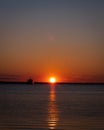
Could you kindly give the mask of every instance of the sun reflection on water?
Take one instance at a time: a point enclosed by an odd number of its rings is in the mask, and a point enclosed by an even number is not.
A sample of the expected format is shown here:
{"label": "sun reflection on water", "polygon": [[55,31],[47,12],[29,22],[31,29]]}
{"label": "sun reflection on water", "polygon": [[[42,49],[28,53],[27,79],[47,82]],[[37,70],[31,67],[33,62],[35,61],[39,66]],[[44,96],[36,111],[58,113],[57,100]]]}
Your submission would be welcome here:
{"label": "sun reflection on water", "polygon": [[57,125],[58,119],[58,111],[56,101],[56,99],[55,88],[53,84],[50,88],[49,102],[48,109],[48,125],[50,129],[55,129]]}

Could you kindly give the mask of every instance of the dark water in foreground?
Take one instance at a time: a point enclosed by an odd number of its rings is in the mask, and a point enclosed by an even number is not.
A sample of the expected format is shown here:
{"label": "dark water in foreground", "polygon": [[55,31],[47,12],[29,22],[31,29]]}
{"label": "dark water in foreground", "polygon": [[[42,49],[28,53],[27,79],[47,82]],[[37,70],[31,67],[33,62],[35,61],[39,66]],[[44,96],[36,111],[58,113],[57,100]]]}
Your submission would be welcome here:
{"label": "dark water in foreground", "polygon": [[54,86],[44,85],[15,85],[11,84],[13,85],[0,85],[0,130],[52,130],[50,129],[57,130],[104,130],[104,85],[72,85],[58,85]]}

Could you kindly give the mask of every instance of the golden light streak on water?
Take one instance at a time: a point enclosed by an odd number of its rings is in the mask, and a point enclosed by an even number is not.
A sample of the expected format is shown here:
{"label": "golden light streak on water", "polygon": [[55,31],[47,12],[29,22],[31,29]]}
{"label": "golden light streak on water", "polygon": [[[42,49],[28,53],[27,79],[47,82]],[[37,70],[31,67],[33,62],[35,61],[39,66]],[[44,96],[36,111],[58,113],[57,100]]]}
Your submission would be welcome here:
{"label": "golden light streak on water", "polygon": [[55,87],[53,84],[50,88],[49,102],[48,109],[48,125],[50,129],[55,129],[57,125],[58,119],[59,121],[58,116],[58,111],[56,101]]}

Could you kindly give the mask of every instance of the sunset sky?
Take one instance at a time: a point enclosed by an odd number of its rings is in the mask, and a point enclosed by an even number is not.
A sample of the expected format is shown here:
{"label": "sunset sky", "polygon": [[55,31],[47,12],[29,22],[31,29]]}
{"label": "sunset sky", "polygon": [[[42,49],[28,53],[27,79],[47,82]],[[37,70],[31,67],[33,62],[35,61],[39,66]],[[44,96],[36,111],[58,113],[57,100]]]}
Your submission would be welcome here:
{"label": "sunset sky", "polygon": [[30,77],[32,77],[36,81],[47,81],[50,76],[56,76],[57,81],[66,82],[104,82],[104,0],[0,0],[0,80],[21,80],[23,81]]}

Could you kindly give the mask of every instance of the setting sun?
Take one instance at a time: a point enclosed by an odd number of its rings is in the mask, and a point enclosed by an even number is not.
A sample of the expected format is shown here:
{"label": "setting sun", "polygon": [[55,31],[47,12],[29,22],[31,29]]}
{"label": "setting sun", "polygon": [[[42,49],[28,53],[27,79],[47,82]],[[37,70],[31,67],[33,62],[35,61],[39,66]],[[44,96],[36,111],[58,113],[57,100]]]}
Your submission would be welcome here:
{"label": "setting sun", "polygon": [[56,82],[56,78],[54,77],[52,77],[49,79],[50,83],[55,83]]}

